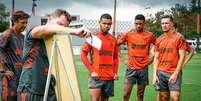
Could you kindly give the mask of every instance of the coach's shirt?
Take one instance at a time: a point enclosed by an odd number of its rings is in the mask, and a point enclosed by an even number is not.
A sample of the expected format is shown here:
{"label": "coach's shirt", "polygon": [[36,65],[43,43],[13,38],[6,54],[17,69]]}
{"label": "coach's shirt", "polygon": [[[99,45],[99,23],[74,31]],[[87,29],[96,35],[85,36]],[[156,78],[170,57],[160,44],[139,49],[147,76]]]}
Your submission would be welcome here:
{"label": "coach's shirt", "polygon": [[0,61],[6,69],[7,69],[13,72],[14,74],[14,79],[15,77],[18,82],[17,78],[18,80],[19,78],[21,73],[23,61],[22,59],[23,55],[23,50],[24,36],[25,35],[21,34],[14,33],[13,29],[6,29],[8,30],[4,31],[0,37],[0,51],[2,56],[0,60]]}
{"label": "coach's shirt", "polygon": [[[45,43],[43,39],[37,39],[33,38],[31,34],[31,29],[25,36],[23,55],[24,63],[22,73],[19,81],[18,92],[20,92],[24,90],[32,93],[35,94],[43,95],[45,90],[46,81],[48,72],[49,64],[48,58],[47,55]],[[51,93],[52,89],[51,84],[50,85],[49,93]]]}

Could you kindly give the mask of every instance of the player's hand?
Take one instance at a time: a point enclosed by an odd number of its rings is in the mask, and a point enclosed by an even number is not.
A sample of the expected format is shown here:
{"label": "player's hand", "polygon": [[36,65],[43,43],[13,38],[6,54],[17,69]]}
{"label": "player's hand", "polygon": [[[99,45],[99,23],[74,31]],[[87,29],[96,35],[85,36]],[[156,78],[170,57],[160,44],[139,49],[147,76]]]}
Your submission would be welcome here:
{"label": "player's hand", "polygon": [[128,67],[133,67],[133,64],[127,60],[123,60],[123,64],[124,64]]}
{"label": "player's hand", "polygon": [[121,45],[123,42],[122,38],[126,35],[123,33],[119,33],[117,37],[117,41],[118,45]]}
{"label": "player's hand", "polygon": [[177,77],[178,75],[174,73],[170,76],[169,81],[169,83],[175,84],[177,79]]}
{"label": "player's hand", "polygon": [[152,83],[152,85],[156,86],[159,82],[158,76],[156,74],[153,78]]}
{"label": "player's hand", "polygon": [[87,28],[81,27],[82,28],[78,28],[76,33],[75,34],[80,37],[85,37],[85,38],[89,36],[90,36],[90,32]]}
{"label": "player's hand", "polygon": [[14,75],[15,74],[11,71],[7,70],[8,71],[5,71],[4,75],[10,80]]}
{"label": "player's hand", "polygon": [[118,80],[118,75],[116,73],[114,76],[114,80]]}
{"label": "player's hand", "polygon": [[96,72],[92,72],[91,74],[91,78],[96,79],[98,79],[99,78],[97,73]]}

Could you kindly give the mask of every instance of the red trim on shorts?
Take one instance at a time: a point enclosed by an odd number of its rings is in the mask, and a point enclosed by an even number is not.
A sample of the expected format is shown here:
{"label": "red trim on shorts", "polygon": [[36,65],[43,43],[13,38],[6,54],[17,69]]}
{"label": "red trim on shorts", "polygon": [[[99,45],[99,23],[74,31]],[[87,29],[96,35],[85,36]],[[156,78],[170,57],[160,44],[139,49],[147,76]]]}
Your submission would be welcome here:
{"label": "red trim on shorts", "polygon": [[5,75],[4,77],[3,75],[2,80],[2,100],[4,101],[8,101],[8,81]]}

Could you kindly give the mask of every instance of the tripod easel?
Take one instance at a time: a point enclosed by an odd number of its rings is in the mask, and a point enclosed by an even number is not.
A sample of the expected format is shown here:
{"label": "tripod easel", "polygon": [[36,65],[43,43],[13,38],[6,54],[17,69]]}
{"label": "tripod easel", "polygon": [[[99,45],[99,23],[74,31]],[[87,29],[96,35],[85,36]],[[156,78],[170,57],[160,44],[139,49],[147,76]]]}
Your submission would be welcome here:
{"label": "tripod easel", "polygon": [[[73,57],[72,47],[70,41],[69,35],[68,35],[65,33],[58,33],[52,37],[45,40],[46,48],[49,60],[49,69],[46,84],[45,92],[44,96],[43,101],[47,101],[48,92],[50,83],[51,75],[52,74],[55,76],[56,80],[56,87],[55,87],[58,101],[81,101],[81,97],[78,79],[77,78],[75,65]],[[64,51],[65,49],[65,53]]]}

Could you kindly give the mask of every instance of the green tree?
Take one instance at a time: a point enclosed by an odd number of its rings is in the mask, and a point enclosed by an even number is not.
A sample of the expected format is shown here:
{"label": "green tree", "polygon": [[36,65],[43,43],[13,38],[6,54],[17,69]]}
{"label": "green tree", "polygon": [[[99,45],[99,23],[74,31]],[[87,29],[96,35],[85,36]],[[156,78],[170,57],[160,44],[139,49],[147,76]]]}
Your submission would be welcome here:
{"label": "green tree", "polygon": [[4,21],[0,23],[0,32],[2,32],[6,30],[9,26],[9,22],[8,21]]}
{"label": "green tree", "polygon": [[146,30],[153,32],[156,37],[160,36],[163,32],[162,31],[161,27],[160,22],[159,20],[156,20],[156,18],[152,16],[150,16],[149,19],[148,18],[145,22],[145,26]]}
{"label": "green tree", "polygon": [[9,14],[10,13],[6,12],[6,6],[2,3],[0,3],[0,16],[4,17],[4,18],[8,16]]}
{"label": "green tree", "polygon": [[193,16],[191,12],[190,12],[186,6],[178,4],[176,4],[175,7],[171,8],[172,14],[176,23],[177,23],[178,27],[178,29],[177,27],[178,31],[182,33],[185,37],[185,38],[189,39],[193,37],[193,36],[189,34],[195,29],[194,25],[195,21],[192,16]]}
{"label": "green tree", "polygon": [[170,9],[165,9],[157,12],[154,17],[148,17],[150,18],[146,21],[146,25],[145,25],[148,30],[154,32],[156,36],[158,36],[163,33],[161,29],[160,20],[163,15],[168,14],[173,16],[175,22],[177,23],[178,27],[177,26],[178,32],[182,33],[185,37],[185,38],[189,39],[193,38],[199,34],[196,34],[195,32],[196,28],[195,24],[196,22],[196,18],[195,20],[196,15],[189,9],[185,6],[180,4],[176,4],[175,6]]}
{"label": "green tree", "polygon": [[[200,50],[199,46],[201,45],[200,40],[201,34],[200,29],[201,31],[201,25],[200,27],[201,19],[200,21],[201,17],[200,19],[201,15],[201,1],[199,0],[191,0],[191,5],[190,10],[195,16],[192,18],[196,19],[196,28],[194,31],[194,34],[197,36],[195,36],[197,40],[197,45],[196,50],[199,51]],[[196,33],[195,32],[196,29]]]}
{"label": "green tree", "polygon": [[6,12],[6,6],[2,3],[0,3],[0,32],[1,32],[8,28],[9,24],[8,21],[4,20],[6,19],[6,16],[7,18],[9,14],[10,13]]}

